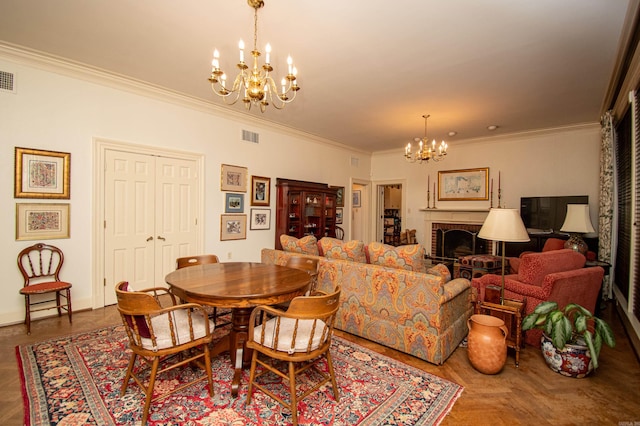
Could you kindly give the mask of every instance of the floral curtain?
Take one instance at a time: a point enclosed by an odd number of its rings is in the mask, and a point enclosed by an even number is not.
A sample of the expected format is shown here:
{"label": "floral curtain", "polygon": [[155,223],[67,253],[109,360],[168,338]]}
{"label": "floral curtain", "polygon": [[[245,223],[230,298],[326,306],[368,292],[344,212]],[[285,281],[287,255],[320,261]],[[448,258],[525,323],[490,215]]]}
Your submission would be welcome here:
{"label": "floral curtain", "polygon": [[[614,204],[614,171],[613,164],[615,129],[613,123],[613,115],[612,111],[607,111],[601,118],[601,143],[600,168],[599,218],[598,219],[599,237],[598,258],[600,260],[612,264],[612,236]],[[608,299],[612,298],[612,284],[611,275],[614,269],[610,267],[610,273],[604,277],[602,292],[603,298]]]}

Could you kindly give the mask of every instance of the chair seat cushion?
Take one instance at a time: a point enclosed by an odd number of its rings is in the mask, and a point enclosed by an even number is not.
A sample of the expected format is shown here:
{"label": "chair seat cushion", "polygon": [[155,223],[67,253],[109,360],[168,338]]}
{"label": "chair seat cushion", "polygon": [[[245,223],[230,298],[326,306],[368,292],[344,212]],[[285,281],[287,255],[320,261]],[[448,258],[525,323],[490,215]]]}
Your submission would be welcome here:
{"label": "chair seat cushion", "polygon": [[[273,318],[261,325],[254,328],[254,333],[253,338],[254,342],[260,343],[263,325],[265,328],[265,339],[262,345],[266,347],[291,354],[295,352],[306,352],[308,348],[311,335],[314,328],[314,320],[298,320],[298,325],[295,343],[292,347],[293,336],[297,319],[281,317],[278,338],[278,348],[274,347],[276,324],[277,318]],[[322,320],[315,320],[315,329],[310,349],[311,351],[319,348],[322,343],[322,336],[325,324]]]}
{"label": "chair seat cushion", "polygon": [[59,281],[52,281],[50,282],[44,282],[30,285],[22,288],[20,291],[21,294],[31,294],[46,293],[54,291],[64,290],[72,287],[71,283]]}
{"label": "chair seat cushion", "polygon": [[[165,349],[176,345],[188,343],[192,340],[190,336],[188,317],[189,313],[184,309],[179,309],[151,318],[151,322],[156,339],[156,346],[154,346],[150,338],[141,338],[142,347],[146,349],[153,350]],[[205,321],[209,321],[209,329],[212,333],[216,325],[206,317],[206,319],[198,313],[192,313],[194,337],[193,341],[206,336]],[[176,330],[176,344],[173,343],[169,321],[169,315],[171,315],[174,326]]]}

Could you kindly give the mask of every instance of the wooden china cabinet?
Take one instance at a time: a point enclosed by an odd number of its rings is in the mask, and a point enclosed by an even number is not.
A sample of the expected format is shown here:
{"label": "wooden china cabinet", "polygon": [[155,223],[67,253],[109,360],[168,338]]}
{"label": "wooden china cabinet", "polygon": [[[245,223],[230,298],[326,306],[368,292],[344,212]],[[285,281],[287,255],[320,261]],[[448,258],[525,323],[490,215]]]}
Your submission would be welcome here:
{"label": "wooden china cabinet", "polygon": [[277,178],[276,183],[277,196],[276,213],[276,222],[275,245],[276,249],[281,249],[280,235],[285,234],[301,238],[307,235],[313,235],[318,239],[326,236],[335,237],[336,199],[337,188],[331,188],[326,184]]}

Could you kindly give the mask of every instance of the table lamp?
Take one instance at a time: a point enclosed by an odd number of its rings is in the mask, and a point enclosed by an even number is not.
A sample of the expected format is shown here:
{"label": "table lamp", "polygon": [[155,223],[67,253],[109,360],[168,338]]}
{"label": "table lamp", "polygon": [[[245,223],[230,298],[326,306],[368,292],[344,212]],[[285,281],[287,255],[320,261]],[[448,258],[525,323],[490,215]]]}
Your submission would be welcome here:
{"label": "table lamp", "polygon": [[588,247],[582,238],[580,234],[595,232],[590,219],[588,204],[568,204],[566,217],[560,231],[570,233],[570,238],[565,243],[564,247],[579,252],[584,255],[586,254]]}
{"label": "table lamp", "polygon": [[517,209],[497,208],[491,208],[478,234],[478,237],[489,240],[502,242],[501,252],[502,256],[502,281],[500,297],[500,304],[504,304],[505,272],[505,242],[528,242],[530,239],[523,222]]}

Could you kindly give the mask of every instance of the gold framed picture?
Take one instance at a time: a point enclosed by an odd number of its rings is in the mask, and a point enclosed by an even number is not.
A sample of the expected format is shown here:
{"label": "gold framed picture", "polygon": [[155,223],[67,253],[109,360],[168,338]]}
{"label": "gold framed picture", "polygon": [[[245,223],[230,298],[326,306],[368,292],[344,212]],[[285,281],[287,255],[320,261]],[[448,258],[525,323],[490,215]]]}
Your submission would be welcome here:
{"label": "gold framed picture", "polygon": [[70,217],[69,212],[70,208],[70,204],[38,203],[16,203],[16,240],[36,240],[59,239],[70,238]]}
{"label": "gold framed picture", "polygon": [[251,204],[253,206],[270,206],[270,178],[266,177],[256,176],[252,176]]}
{"label": "gold framed picture", "polygon": [[14,198],[22,198],[63,199],[70,199],[70,153],[15,147],[15,159]]}
{"label": "gold framed picture", "polygon": [[482,168],[442,171],[438,171],[438,201],[475,201],[488,200],[488,183],[489,167]]}
{"label": "gold framed picture", "polygon": [[246,192],[247,190],[247,168],[245,167],[222,164],[221,169],[221,191]]}
{"label": "gold framed picture", "polygon": [[246,234],[247,214],[221,214],[221,230],[220,239],[221,241],[234,240],[246,239]]}

